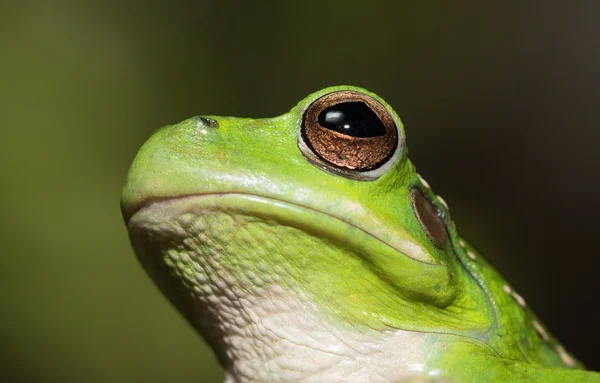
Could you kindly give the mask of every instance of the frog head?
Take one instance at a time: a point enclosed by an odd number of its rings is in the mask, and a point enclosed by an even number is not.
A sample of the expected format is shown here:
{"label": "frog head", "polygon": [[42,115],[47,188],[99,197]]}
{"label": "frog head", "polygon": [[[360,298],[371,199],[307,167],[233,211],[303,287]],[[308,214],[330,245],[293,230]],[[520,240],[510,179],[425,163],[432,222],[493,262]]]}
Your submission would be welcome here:
{"label": "frog head", "polygon": [[296,381],[313,375],[330,382],[342,376],[355,376],[358,382],[378,376],[385,382],[419,372],[440,373],[434,360],[444,360],[446,346],[460,343],[463,354],[479,350],[483,356],[553,364],[557,358],[552,356],[527,357],[539,354],[540,341],[532,329],[520,340],[509,334],[516,329],[520,332],[528,314],[503,291],[505,282],[459,237],[445,202],[434,194],[407,157],[406,135],[400,118],[382,98],[359,87],[331,87],[309,95],[283,116],[260,119],[200,116],[158,130],[140,149],[130,169],[122,196],[122,209],[137,256],[152,279],[212,347],[231,379],[265,381]]}

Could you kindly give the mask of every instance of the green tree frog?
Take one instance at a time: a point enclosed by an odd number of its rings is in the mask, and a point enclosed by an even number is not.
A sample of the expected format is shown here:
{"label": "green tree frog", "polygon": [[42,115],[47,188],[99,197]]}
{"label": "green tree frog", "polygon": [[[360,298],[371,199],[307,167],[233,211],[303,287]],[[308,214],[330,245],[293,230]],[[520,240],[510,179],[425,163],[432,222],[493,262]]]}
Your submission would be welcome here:
{"label": "green tree frog", "polygon": [[122,209],[136,256],[159,288],[206,340],[225,369],[225,382],[600,382],[600,374],[588,371],[555,339],[518,294],[457,231],[446,204],[418,174],[407,156],[406,137],[402,122],[390,106],[377,95],[355,86],[330,87],[307,96],[285,115],[264,119],[200,116],[160,129],[141,147],[130,168],[122,194]]}

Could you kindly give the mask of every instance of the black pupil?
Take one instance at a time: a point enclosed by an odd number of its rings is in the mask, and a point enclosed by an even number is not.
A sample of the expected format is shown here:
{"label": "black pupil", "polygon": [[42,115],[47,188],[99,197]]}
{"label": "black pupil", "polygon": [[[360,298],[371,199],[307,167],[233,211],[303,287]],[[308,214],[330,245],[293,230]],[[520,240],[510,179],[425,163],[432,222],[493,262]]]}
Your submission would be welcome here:
{"label": "black pupil", "polygon": [[385,135],[385,129],[383,124],[376,114],[363,102],[343,102],[324,109],[318,116],[318,122],[323,127],[349,136],[363,138],[381,136]]}

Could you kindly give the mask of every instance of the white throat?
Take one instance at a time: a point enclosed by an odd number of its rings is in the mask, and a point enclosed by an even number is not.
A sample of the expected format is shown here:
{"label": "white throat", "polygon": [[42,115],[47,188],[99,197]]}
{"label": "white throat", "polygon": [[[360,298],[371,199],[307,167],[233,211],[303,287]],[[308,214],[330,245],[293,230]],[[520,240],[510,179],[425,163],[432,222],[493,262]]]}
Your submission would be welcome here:
{"label": "white throat", "polygon": [[274,286],[264,295],[243,295],[235,297],[237,305],[224,295],[220,296],[221,305],[212,306],[217,312],[220,319],[219,332],[224,335],[222,343],[229,366],[225,382],[369,382],[389,382],[420,374],[423,370],[422,333],[399,330],[390,330],[383,332],[338,327],[332,324],[312,305],[292,297],[280,287]]}

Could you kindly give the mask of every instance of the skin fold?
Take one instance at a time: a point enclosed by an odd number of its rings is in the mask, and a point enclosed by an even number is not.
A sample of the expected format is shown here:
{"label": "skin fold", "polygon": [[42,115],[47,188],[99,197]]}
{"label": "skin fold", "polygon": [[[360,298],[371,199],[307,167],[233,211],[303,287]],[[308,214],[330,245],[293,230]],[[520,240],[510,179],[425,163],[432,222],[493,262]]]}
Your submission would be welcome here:
{"label": "skin fold", "polygon": [[122,195],[122,209],[133,247],[143,267],[161,290],[211,346],[225,371],[227,382],[541,382],[600,382],[600,374],[588,371],[552,335],[530,309],[523,298],[458,233],[446,205],[418,174],[407,156],[406,136],[400,118],[382,98],[359,87],[341,86],[324,89],[306,97],[288,113],[274,118],[256,119],[210,116],[194,117],[159,130],[142,146],[130,168]]}

